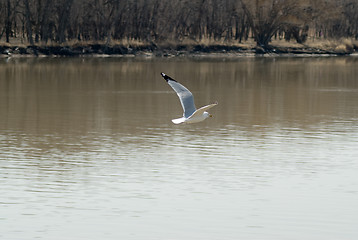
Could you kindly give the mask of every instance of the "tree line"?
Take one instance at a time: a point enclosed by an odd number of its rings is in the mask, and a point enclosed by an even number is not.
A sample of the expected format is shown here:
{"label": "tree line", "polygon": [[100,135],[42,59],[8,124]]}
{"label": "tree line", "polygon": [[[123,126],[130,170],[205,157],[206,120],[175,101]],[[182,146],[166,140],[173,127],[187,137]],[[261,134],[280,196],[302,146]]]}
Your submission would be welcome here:
{"label": "tree line", "polygon": [[205,39],[242,42],[252,37],[258,45],[267,46],[273,37],[289,40],[293,39],[300,43],[305,42],[309,34],[317,38],[353,38],[358,39],[358,0],[194,0],[33,0],[0,0],[0,40],[10,42],[16,39],[30,45],[52,43],[63,43],[74,40],[79,41],[103,41],[109,44],[113,40],[120,40],[127,39],[148,42],[157,42],[170,40],[179,41],[186,39],[197,41]]}

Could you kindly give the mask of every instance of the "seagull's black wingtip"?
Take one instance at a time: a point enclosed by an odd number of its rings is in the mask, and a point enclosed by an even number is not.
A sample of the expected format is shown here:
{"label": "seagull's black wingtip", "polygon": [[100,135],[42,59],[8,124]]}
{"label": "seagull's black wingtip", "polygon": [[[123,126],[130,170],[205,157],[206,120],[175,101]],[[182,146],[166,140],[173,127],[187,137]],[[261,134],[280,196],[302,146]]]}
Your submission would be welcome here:
{"label": "seagull's black wingtip", "polygon": [[177,81],[173,79],[167,75],[162,72],[161,75],[167,82],[170,80],[175,81],[175,82]]}

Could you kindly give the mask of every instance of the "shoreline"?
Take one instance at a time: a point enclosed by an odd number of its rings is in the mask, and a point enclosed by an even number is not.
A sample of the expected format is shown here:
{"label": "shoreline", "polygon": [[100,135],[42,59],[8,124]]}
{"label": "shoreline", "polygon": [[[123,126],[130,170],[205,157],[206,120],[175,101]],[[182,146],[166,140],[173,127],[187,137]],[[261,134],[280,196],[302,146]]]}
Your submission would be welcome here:
{"label": "shoreline", "polygon": [[210,45],[198,44],[189,44],[161,45],[152,44],[140,45],[135,46],[118,44],[117,45],[95,44],[84,44],[49,46],[16,46],[0,45],[0,58],[19,57],[84,57],[88,56],[101,57],[163,57],[228,57],[277,56],[343,56],[356,55],[358,52],[358,48],[334,49],[323,49],[315,47],[305,46],[279,46],[271,45],[264,49],[257,46],[231,46],[223,44],[214,44]]}

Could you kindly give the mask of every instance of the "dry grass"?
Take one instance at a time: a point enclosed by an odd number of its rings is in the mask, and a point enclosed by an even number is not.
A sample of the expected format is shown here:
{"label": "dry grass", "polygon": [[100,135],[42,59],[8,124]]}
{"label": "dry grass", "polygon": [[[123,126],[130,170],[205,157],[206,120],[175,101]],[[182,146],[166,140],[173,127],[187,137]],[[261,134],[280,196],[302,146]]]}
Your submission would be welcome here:
{"label": "dry grass", "polygon": [[[107,43],[107,41],[95,41],[91,40],[87,41],[71,40],[69,40],[64,43],[60,44],[55,42],[50,42],[46,44],[40,43],[37,45],[44,46],[67,46],[71,47],[82,46],[86,46],[98,44],[101,45],[106,45]],[[122,40],[111,40],[108,45],[111,46],[117,45],[121,45],[126,47],[133,46],[141,46],[148,45],[148,43],[146,42],[135,40],[129,40],[126,39]]]}
{"label": "dry grass", "polygon": [[[111,40],[109,44],[110,45],[120,45],[128,47],[131,46],[136,47],[149,45],[151,43],[144,41],[140,41],[136,39],[123,39],[121,40]],[[108,42],[103,41],[102,44],[106,44]]]}
{"label": "dry grass", "polygon": [[[61,44],[57,42],[53,41],[49,41],[46,43],[40,42],[33,45],[45,47],[43,46],[47,46],[71,46],[69,47],[78,46],[84,46],[96,44],[105,45],[108,43],[105,41],[94,41],[92,40],[88,41],[70,40],[63,43]],[[111,40],[109,44],[109,45],[113,46],[114,45],[122,45],[127,47],[132,46],[144,46],[149,44],[148,42],[136,40],[134,39],[125,39],[121,40]],[[0,42],[1,47],[2,46],[11,47],[17,46],[18,47],[26,47],[30,45],[27,42],[26,44],[19,38],[12,38],[11,40],[10,38],[10,43],[6,43],[3,38]]]}
{"label": "dry grass", "polygon": [[[325,39],[309,38],[304,44],[300,44],[293,40],[289,41],[289,42],[283,39],[273,39],[269,45],[286,48],[302,48],[306,49],[309,48],[340,53],[351,53],[358,48],[358,40],[349,38],[335,39]],[[168,48],[175,48],[179,46],[185,46],[189,49],[198,45],[207,46],[207,47],[221,45],[221,46],[238,47],[245,49],[251,49],[255,48],[256,44],[252,38],[240,43],[234,40],[229,41],[221,40],[216,40],[209,38],[203,38],[199,40],[195,40],[188,38],[181,40],[174,40],[176,39],[156,42],[159,47],[163,49]],[[83,46],[87,46],[95,44],[106,45],[107,41],[86,41],[70,40],[63,44],[61,44],[54,42],[42,43],[34,44],[41,47],[50,46],[66,46],[70,47]],[[111,46],[120,45],[126,47],[134,47],[149,46],[153,42],[141,41],[134,39],[130,39],[114,40],[112,39],[109,44]],[[0,46],[10,47],[14,47],[14,46],[27,48],[28,44],[24,44],[22,39],[11,39],[10,43],[6,43],[3,38],[0,42]]]}
{"label": "dry grass", "polygon": [[347,38],[335,39],[317,39],[309,38],[304,44],[300,44],[293,40],[289,41],[289,42],[282,39],[283,40],[272,40],[271,45],[281,47],[293,48],[291,47],[300,48],[306,48],[319,49],[325,51],[335,52],[340,53],[350,53],[354,51],[358,46],[358,41],[354,39]]}
{"label": "dry grass", "polygon": [[300,44],[293,40],[289,41],[287,41],[283,39],[273,39],[270,44],[274,46],[283,47],[295,47],[299,48],[305,46],[302,44]]}
{"label": "dry grass", "polygon": [[17,47],[26,47],[27,45],[22,42],[24,41],[20,41],[22,40],[16,38],[10,39],[10,43],[7,43],[4,38],[2,40],[1,38],[0,44],[1,46],[10,47],[16,46]]}
{"label": "dry grass", "polygon": [[310,47],[316,48],[324,50],[342,52],[351,52],[355,49],[354,48],[358,46],[358,41],[354,39],[343,38],[339,39],[321,39],[309,40],[304,44]]}
{"label": "dry grass", "polygon": [[199,45],[207,47],[221,45],[219,46],[235,47],[239,47],[247,49],[255,48],[256,44],[251,38],[247,41],[240,43],[237,41],[233,40],[229,41],[223,40],[216,40],[209,38],[203,38],[199,40],[195,40],[188,38],[181,40],[168,40],[155,43],[160,47],[164,48],[168,47],[169,48],[174,48],[178,46],[185,46],[188,48],[193,47]]}

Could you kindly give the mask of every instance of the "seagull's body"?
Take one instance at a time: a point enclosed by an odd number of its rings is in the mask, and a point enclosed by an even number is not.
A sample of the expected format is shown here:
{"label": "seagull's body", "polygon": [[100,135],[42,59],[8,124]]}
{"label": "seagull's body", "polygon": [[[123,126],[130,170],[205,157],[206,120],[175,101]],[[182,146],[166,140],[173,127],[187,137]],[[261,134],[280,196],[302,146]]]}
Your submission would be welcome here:
{"label": "seagull's body", "polygon": [[183,116],[183,117],[176,119],[171,120],[174,124],[189,123],[195,123],[203,121],[207,118],[212,116],[205,110],[207,110],[217,105],[218,103],[216,102],[212,104],[196,109],[194,102],[194,99],[192,93],[185,87],[167,75],[163,73],[161,73],[162,76],[173,89],[177,94],[179,98],[184,111]]}

